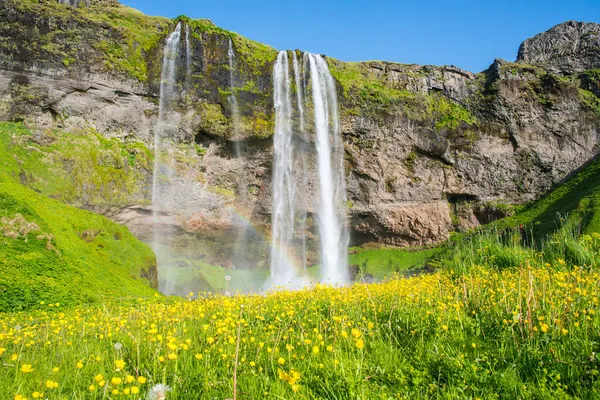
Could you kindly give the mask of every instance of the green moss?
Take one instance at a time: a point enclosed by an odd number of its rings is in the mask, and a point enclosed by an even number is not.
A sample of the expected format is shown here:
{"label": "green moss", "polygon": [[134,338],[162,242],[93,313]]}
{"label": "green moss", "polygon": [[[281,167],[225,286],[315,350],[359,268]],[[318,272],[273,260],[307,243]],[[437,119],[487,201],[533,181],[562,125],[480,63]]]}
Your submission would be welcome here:
{"label": "green moss", "polygon": [[217,186],[207,188],[212,192],[226,197],[233,198],[235,198],[235,192],[232,190],[225,188]]}
{"label": "green moss", "polygon": [[43,194],[76,206],[121,206],[133,203],[146,203],[148,198],[148,182],[152,165],[152,154],[142,142],[123,143],[116,139],[107,140],[92,129],[75,133],[67,133],[55,130],[34,135],[22,124],[0,122],[0,155],[19,161],[11,167],[13,176],[20,177],[21,182]]}
{"label": "green moss", "polygon": [[461,105],[448,99],[440,94],[434,94],[427,97],[427,112],[435,123],[435,127],[438,131],[444,128],[452,129],[456,129],[462,124],[474,125],[477,121],[473,114]]}
{"label": "green moss", "polygon": [[[475,116],[463,106],[438,93],[427,95],[410,91],[387,82],[371,71],[366,63],[343,62],[328,58],[329,67],[332,74],[341,86],[346,101],[342,104],[346,107],[345,113],[353,115],[391,113],[401,111],[410,119],[433,127],[439,130],[444,128],[455,129],[463,123],[471,125],[477,122]],[[408,75],[415,71],[407,71]]]}
{"label": "green moss", "polygon": [[580,100],[600,118],[600,98],[599,98],[591,92],[583,89],[579,89],[579,94]]}
{"label": "green moss", "polygon": [[229,124],[229,120],[225,116],[221,107],[219,104],[205,103],[201,103],[198,108],[198,112],[200,120],[200,129],[213,135],[224,137],[228,137],[230,133]]}

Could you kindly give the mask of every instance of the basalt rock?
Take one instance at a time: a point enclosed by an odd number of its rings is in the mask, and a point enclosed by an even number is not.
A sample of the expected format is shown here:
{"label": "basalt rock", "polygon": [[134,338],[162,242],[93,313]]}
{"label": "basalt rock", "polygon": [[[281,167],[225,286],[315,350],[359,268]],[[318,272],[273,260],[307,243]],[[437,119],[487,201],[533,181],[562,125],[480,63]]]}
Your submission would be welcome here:
{"label": "basalt rock", "polygon": [[[599,152],[600,112],[598,69],[598,25],[568,22],[524,42],[516,63],[497,60],[485,71],[476,74],[451,66],[424,66],[382,62],[348,63],[326,58],[337,85],[347,173],[348,204],[353,244],[374,241],[396,245],[433,245],[446,239],[451,231],[466,229],[502,216],[505,204],[519,204],[533,200]],[[6,0],[0,4],[0,119],[24,121],[42,136],[45,129],[76,130],[91,127],[104,136],[126,142],[141,141],[152,149],[157,120],[163,42],[178,21],[146,16],[114,2],[90,2],[90,7],[69,7],[53,1]],[[273,139],[272,71],[276,50],[219,28],[207,20],[194,20],[180,19],[190,29],[190,72],[179,71],[177,85],[181,95],[174,108],[172,139],[179,144],[172,157],[183,180],[170,182],[173,191],[181,194],[177,215],[161,214],[162,225],[184,238],[205,238],[220,250],[212,253],[203,248],[205,260],[222,264],[231,257],[234,228],[241,218],[249,220],[261,237],[269,236]],[[148,235],[152,212],[146,206],[108,207],[104,204],[98,210],[125,224],[141,237]],[[227,49],[231,38],[235,54],[234,90],[240,110],[240,128],[233,130]],[[313,234],[317,228],[313,216],[317,182],[307,183],[308,228]],[[308,129],[309,148],[313,148],[314,132]],[[307,110],[307,126],[311,126],[312,110]],[[146,187],[152,184],[150,176],[143,174]],[[309,172],[314,175],[315,163],[309,163]],[[140,198],[131,198],[131,204],[139,204]],[[265,246],[256,253],[268,254]],[[308,73],[303,78],[310,85]]]}
{"label": "basalt rock", "polygon": [[571,74],[571,73],[600,68],[600,24],[572,21],[568,21],[524,41],[519,48],[517,60],[525,63],[543,65],[554,72]]}

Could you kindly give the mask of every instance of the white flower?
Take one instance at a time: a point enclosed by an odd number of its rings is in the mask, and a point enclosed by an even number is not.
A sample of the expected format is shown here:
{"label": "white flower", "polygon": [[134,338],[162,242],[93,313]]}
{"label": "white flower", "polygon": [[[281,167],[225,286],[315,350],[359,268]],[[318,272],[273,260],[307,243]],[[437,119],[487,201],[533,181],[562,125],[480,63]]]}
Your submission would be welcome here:
{"label": "white flower", "polygon": [[232,280],[231,279],[231,276],[227,275],[226,277],[225,275],[225,279],[228,281]]}
{"label": "white flower", "polygon": [[170,387],[162,384],[158,384],[153,387],[152,388],[148,393],[147,399],[150,400],[162,400],[166,399],[167,393],[171,391]]}
{"label": "white flower", "polygon": [[114,349],[117,351],[120,351],[122,348],[123,347],[121,343],[120,342],[116,342],[114,345]]}
{"label": "white flower", "polygon": [[226,296],[230,296],[230,292],[228,291],[226,291],[225,294]]}

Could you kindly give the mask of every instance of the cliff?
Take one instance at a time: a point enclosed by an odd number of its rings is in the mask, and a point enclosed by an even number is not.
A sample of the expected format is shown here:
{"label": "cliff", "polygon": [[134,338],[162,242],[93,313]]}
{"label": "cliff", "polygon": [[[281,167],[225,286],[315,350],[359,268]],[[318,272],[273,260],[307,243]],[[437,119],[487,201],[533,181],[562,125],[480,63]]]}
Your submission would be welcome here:
{"label": "cliff", "polygon": [[[173,190],[194,190],[194,205],[182,204],[178,215],[164,215],[162,222],[183,239],[200,234],[208,245],[197,244],[204,260],[222,264],[232,253],[231,230],[237,213],[250,219],[258,232],[267,232],[270,221],[273,115],[271,74],[277,50],[216,27],[209,20],[151,18],[113,1],[73,2],[67,5],[48,0],[5,0],[0,6],[0,120],[23,121],[36,136],[54,130],[76,134],[95,132],[124,146],[120,157],[135,159],[135,163],[117,163],[106,152],[91,166],[92,170],[114,164],[120,172],[113,180],[137,189],[89,196],[102,185],[101,174],[81,174],[75,187],[84,188],[67,197],[29,172],[28,185],[69,203],[103,213],[127,225],[141,238],[148,236],[151,166],[144,157],[149,156],[157,120],[162,52],[166,37],[180,20],[187,28],[184,34],[190,45],[190,72],[178,74],[181,94],[177,100],[173,139],[179,143],[179,154],[174,155],[182,181],[173,183]],[[337,85],[346,155],[347,182],[353,243],[374,241],[403,246],[436,244],[446,239],[451,231],[466,229],[510,213],[510,205],[534,200],[597,153],[600,124],[598,25],[568,22],[524,42],[515,63],[497,60],[485,71],[476,74],[450,66],[425,66],[380,62],[348,63],[326,57]],[[230,102],[228,51],[230,39],[235,53],[234,90],[240,106],[240,128],[234,130]],[[59,151],[46,165],[67,181],[76,159]],[[265,256],[266,246],[258,244],[254,251]]]}

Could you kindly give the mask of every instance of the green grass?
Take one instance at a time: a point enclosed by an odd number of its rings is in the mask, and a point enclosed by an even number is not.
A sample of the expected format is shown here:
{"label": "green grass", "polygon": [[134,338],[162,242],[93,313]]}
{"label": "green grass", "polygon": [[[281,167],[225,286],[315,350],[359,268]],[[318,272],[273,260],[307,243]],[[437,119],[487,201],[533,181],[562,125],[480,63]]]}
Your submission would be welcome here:
{"label": "green grass", "polygon": [[360,273],[371,276],[378,280],[391,277],[395,273],[404,273],[409,270],[418,269],[424,266],[427,261],[439,253],[440,249],[436,248],[426,249],[404,249],[385,247],[368,249],[354,248],[350,249],[349,264],[358,266]]}
{"label": "green grass", "polygon": [[498,229],[516,226],[520,224],[526,225],[528,230],[532,231],[534,237],[538,241],[558,230],[562,226],[579,225],[582,233],[600,233],[600,158],[596,157],[565,181],[539,199],[523,207],[512,216],[500,220],[491,225]]}
{"label": "green grass", "polygon": [[[11,146],[9,138],[22,138],[27,132],[21,124],[2,124],[0,131],[0,235],[0,312],[41,307],[40,302],[68,305],[118,298],[130,298],[153,295],[155,291],[150,286],[156,283],[155,257],[151,250],[137,239],[124,227],[116,224],[101,216],[63,204],[19,183],[24,173],[22,168],[29,165],[33,171],[37,169],[32,164],[39,153],[34,148]],[[64,190],[65,180],[57,179],[54,183],[43,186],[48,192]],[[32,158],[25,157],[28,150]],[[38,171],[43,171],[42,167],[38,164]]]}

